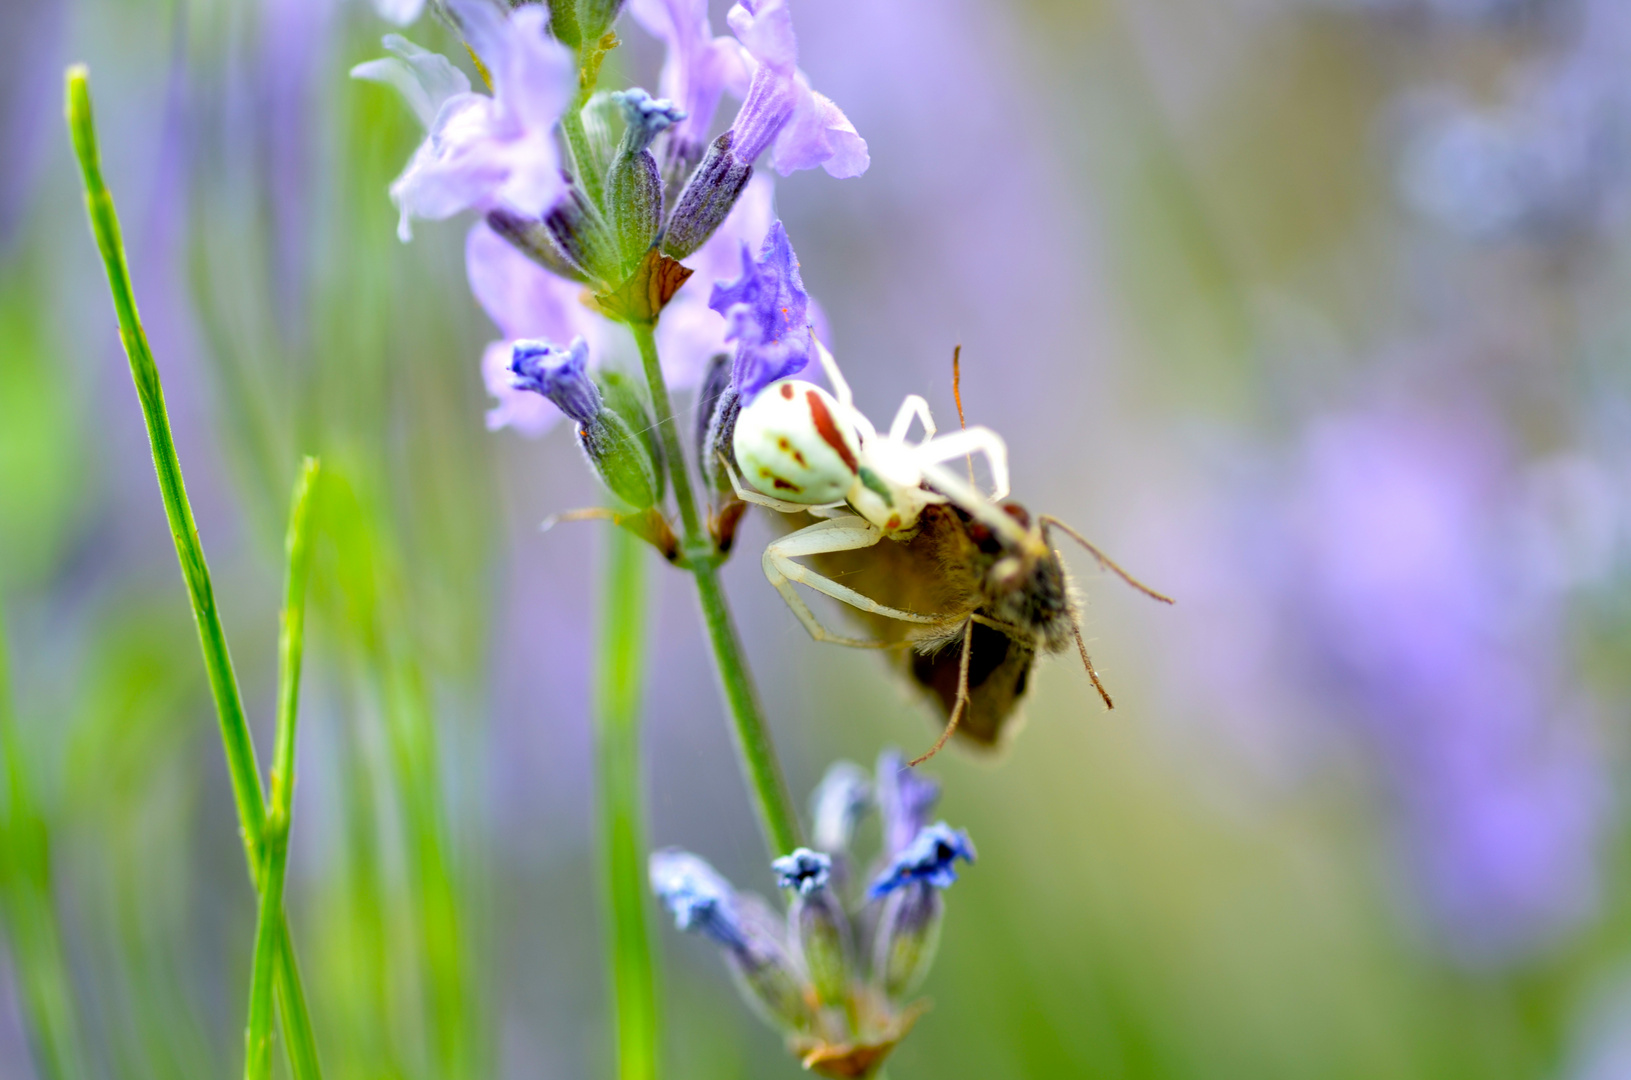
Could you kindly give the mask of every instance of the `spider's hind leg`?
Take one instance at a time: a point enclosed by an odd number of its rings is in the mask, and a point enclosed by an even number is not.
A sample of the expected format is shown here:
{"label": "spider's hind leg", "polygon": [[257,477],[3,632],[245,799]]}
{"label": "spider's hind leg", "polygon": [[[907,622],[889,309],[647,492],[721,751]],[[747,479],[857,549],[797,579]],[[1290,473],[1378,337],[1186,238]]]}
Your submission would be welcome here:
{"label": "spider's hind leg", "polygon": [[842,636],[826,630],[794,587],[794,583],[802,584],[864,612],[913,624],[936,624],[944,621],[942,617],[917,614],[886,606],[794,560],[800,557],[864,549],[883,540],[883,533],[859,517],[847,516],[819,522],[772,542],[765,550],[762,563],[766,577],[815,640],[861,648],[890,648],[897,644]]}

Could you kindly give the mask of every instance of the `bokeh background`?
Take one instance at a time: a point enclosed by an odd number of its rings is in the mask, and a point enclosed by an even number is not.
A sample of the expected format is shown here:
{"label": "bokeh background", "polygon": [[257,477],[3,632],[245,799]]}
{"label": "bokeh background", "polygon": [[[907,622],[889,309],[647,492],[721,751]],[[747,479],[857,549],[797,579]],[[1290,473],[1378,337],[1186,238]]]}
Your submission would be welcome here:
{"label": "bokeh background", "polygon": [[[953,892],[928,1015],[889,1066],[892,1077],[1437,1077],[1623,1080],[1631,1076],[1631,904],[1624,791],[1631,656],[1631,12],[1622,0],[799,0],[802,64],[869,140],[873,166],[857,181],[802,173],[778,185],[777,202],[864,410],[885,418],[913,390],[951,417],[950,352],[961,343],[969,417],[1008,436],[1019,499],[1069,520],[1179,604],[1155,606],[1074,556],[1095,658],[1119,704],[1107,714],[1070,661],[1041,668],[1021,734],[997,760],[941,754],[945,817],[972,833],[982,856]],[[535,440],[484,430],[479,351],[494,334],[463,282],[463,222],[425,226],[403,247],[384,190],[420,136],[399,100],[346,76],[390,28],[359,0],[7,0],[0,16],[0,576],[16,722],[4,752],[11,852],[0,962],[0,1076],[45,1079],[28,1050],[20,1002],[71,1010],[81,1052],[63,1076],[220,1076],[238,1069],[254,912],[197,646],[60,118],[61,67],[88,60],[139,298],[165,380],[183,463],[265,761],[269,758],[282,516],[298,453],[318,451],[341,480],[317,559],[289,901],[325,1062],[333,1077],[608,1076],[610,1037],[596,897],[587,689],[598,527],[537,528],[544,516],[598,498],[565,429]],[[659,566],[645,735],[651,840],[698,850],[737,881],[771,889],[686,581]],[[813,646],[758,573],[765,523],[751,519],[727,580],[794,789],[807,792],[829,761],[929,743],[929,714],[873,655]],[[793,1077],[798,1068],[737,1000],[710,947],[660,927],[670,1077]],[[630,22],[611,77],[654,84],[658,48]],[[451,54],[449,38],[426,18],[407,35]]]}

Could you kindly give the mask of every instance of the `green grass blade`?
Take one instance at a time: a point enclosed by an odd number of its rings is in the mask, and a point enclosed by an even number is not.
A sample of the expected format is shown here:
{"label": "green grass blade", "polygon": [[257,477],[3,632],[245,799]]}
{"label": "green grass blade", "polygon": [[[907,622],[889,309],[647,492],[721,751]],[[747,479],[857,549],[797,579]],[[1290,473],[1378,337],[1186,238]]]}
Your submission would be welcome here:
{"label": "green grass blade", "polygon": [[[188,499],[169,424],[159,372],[139,319],[114,203],[102,178],[86,68],[75,64],[66,73],[67,121],[83,180],[88,218],[106,270],[123,344],[145,420],[164,507],[198,627],[201,648],[216,709],[251,879],[259,889],[263,865],[261,846],[266,814],[254,747],[216,605],[210,575]],[[282,1015],[291,1043],[291,1056],[311,1070],[304,1075],[315,1076],[316,1060],[297,962],[281,914],[277,918],[279,993]],[[307,1040],[303,1046],[294,1045],[301,1036]]]}
{"label": "green grass blade", "polygon": [[24,1025],[41,1080],[76,1080],[85,1076],[75,1004],[54,902],[47,826],[34,803],[17,736],[12,708],[4,617],[0,609],[0,757],[4,758],[5,803],[0,804],[0,913],[9,936]]}
{"label": "green grass blade", "polygon": [[622,1080],[654,1080],[658,1072],[659,1024],[653,954],[647,922],[648,911],[640,767],[640,702],[646,605],[646,555],[644,543],[621,528],[608,528],[596,681],[597,758],[600,814],[601,865],[615,1012],[617,1076]]}
{"label": "green grass blade", "polygon": [[305,594],[310,562],[310,495],[320,472],[317,460],[307,457],[294,487],[286,541],[285,597],[280,624],[278,714],[270,799],[263,836],[263,871],[246,1030],[245,1080],[266,1080],[270,1076],[274,970],[277,966],[278,929],[283,919],[283,886],[286,874],[289,831],[291,825],[299,693],[304,631]]}

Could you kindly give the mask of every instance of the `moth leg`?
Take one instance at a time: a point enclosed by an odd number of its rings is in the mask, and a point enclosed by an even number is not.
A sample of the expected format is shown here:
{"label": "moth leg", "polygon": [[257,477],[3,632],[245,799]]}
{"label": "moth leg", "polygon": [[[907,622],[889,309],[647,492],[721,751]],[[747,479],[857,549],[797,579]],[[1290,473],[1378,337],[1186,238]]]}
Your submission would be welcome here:
{"label": "moth leg", "polygon": [[797,557],[863,549],[879,542],[884,534],[859,517],[849,516],[817,523],[772,542],[764,552],[762,564],[766,577],[815,640],[861,648],[891,648],[896,644],[841,636],[826,630],[794,587],[795,581],[860,610],[905,622],[931,624],[945,621],[937,617],[921,615],[887,607],[795,561]]}
{"label": "moth leg", "polygon": [[1107,708],[1113,710],[1114,706],[1113,701],[1102,683],[1085,647],[1085,643],[1076,614],[1072,611],[1071,616],[1073,633],[1085,668],[1093,685],[1098,692]]}
{"label": "moth leg", "polygon": [[936,755],[956,731],[970,700],[969,678],[974,618],[965,620],[959,670],[958,687],[953,709],[945,727],[933,746],[925,753],[908,763],[912,768]]}
{"label": "moth leg", "polygon": [[914,417],[920,421],[924,429],[924,434],[918,445],[926,444],[934,438],[937,430],[926,401],[921,395],[911,394],[906,397],[893,420],[888,436],[891,441],[904,443]]}
{"label": "moth leg", "polygon": [[927,441],[919,446],[920,460],[923,464],[936,464],[978,454],[985,456],[992,478],[992,490],[988,498],[994,502],[1007,498],[1010,491],[1010,479],[1008,467],[1006,443],[997,433],[983,426],[975,426]]}
{"label": "moth leg", "polygon": [[[782,513],[791,514],[816,511],[824,508],[777,499],[763,494],[744,485],[734,464],[721,454],[719,458],[730,480],[734,494],[744,502],[766,507]],[[842,506],[842,504],[829,504],[835,506]]]}

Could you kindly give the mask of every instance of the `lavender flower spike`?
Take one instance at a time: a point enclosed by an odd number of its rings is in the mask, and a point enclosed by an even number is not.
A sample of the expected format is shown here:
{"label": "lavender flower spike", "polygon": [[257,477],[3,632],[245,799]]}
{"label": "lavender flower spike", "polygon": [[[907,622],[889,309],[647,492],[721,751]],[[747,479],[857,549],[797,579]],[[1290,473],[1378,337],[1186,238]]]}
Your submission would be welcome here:
{"label": "lavender flower spike", "polygon": [[602,403],[599,391],[586,373],[588,346],[583,336],[578,336],[566,347],[539,340],[522,340],[514,343],[511,362],[512,386],[544,395],[581,426],[589,426],[601,413]]}
{"label": "lavender flower spike", "polygon": [[[401,211],[398,234],[404,241],[411,239],[411,219],[441,220],[466,209],[508,209],[524,216],[539,217],[565,188],[552,129],[569,102],[575,85],[575,65],[569,49],[547,35],[547,12],[542,6],[527,5],[506,18],[502,9],[483,0],[447,0],[469,42],[492,75],[494,96],[471,93],[462,77],[449,81],[445,70],[425,60],[421,50],[397,50],[408,68],[377,62],[360,65],[352,71],[354,77],[387,82],[403,90],[429,132],[404,171],[391,186],[391,195]],[[419,81],[422,95],[409,88],[408,78]]]}
{"label": "lavender flower spike", "polygon": [[921,830],[913,841],[893,859],[889,866],[869,888],[868,898],[878,899],[906,885],[921,882],[942,890],[950,887],[957,879],[953,863],[960,858],[970,863],[975,861],[975,851],[966,831],[953,829],[944,822],[938,822]]}
{"label": "lavender flower spike", "polygon": [[778,221],[771,227],[756,262],[745,243],[741,248],[742,275],[735,283],[715,285],[708,305],[727,319],[726,341],[737,342],[731,381],[745,405],[766,385],[802,371],[813,354],[813,337],[808,314],[809,297],[803,287],[798,263],[783,225]]}
{"label": "lavender flower spike", "polygon": [[819,166],[838,179],[859,176],[871,163],[865,142],[835,103],[812,90],[805,75],[797,69],[797,44],[786,0],[739,0],[726,19],[755,65],[746,97],[732,127],[732,150],[737,159],[751,165],[768,149],[771,153],[771,166],[782,175]]}

